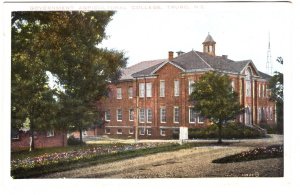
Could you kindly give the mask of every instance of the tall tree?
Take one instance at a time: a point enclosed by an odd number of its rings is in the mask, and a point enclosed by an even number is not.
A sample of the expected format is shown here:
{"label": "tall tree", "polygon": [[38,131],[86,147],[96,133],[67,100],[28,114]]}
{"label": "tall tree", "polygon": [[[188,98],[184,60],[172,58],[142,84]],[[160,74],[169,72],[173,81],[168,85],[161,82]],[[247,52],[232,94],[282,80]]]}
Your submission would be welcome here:
{"label": "tall tree", "polygon": [[229,120],[235,119],[243,110],[242,106],[240,105],[237,93],[233,91],[231,85],[231,81],[228,76],[220,73],[214,72],[208,72],[203,74],[199,80],[194,84],[194,90],[190,97],[190,101],[194,104],[194,109],[200,112],[204,116],[218,126],[218,136],[219,134],[218,142],[221,143],[222,141],[222,128],[225,123]]}
{"label": "tall tree", "polygon": [[[271,95],[270,99],[276,102],[276,106],[277,124],[277,130],[282,133],[283,131],[283,112],[284,100],[283,91],[284,87],[283,80],[283,74],[279,72],[276,71],[272,78],[271,77],[270,83]],[[283,59],[282,57],[278,57],[276,61],[282,65],[283,65]]]}
{"label": "tall tree", "polygon": [[[95,123],[95,121],[99,122],[99,115],[96,104],[97,100],[107,92],[107,84],[117,79],[121,68],[125,66],[126,60],[123,53],[115,50],[101,49],[97,47],[106,36],[105,31],[106,26],[115,12],[105,11],[99,12],[12,12],[12,48],[23,47],[17,50],[12,49],[12,57],[19,60],[12,63],[12,67],[17,71],[22,71],[21,75],[27,73],[32,76],[15,83],[12,82],[12,89],[23,89],[23,84],[28,80],[35,83],[37,87],[41,88],[47,86],[46,71],[50,72],[57,80],[61,88],[56,95],[51,97],[55,99],[56,104],[55,109],[48,105],[56,114],[54,124],[57,129],[78,130],[82,131]],[[12,126],[16,126],[28,116],[29,109],[25,106],[17,103],[20,101],[31,103],[35,108],[37,103],[29,98],[36,93],[30,89],[27,93],[23,95],[24,99],[12,90],[12,110]],[[20,52],[29,57],[24,58],[20,57]],[[32,78],[37,76],[42,79],[38,81]],[[14,110],[18,110],[19,114],[13,114]],[[18,75],[13,70],[11,75]],[[30,71],[34,70],[38,71],[38,74]]]}

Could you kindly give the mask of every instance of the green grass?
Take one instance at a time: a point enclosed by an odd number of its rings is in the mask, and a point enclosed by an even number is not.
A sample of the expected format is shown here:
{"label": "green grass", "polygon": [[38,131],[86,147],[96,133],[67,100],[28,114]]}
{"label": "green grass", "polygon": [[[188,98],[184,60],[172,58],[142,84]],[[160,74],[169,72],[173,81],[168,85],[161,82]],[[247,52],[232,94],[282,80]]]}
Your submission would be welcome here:
{"label": "green grass", "polygon": [[[141,149],[135,150],[123,151],[115,153],[105,154],[98,155],[86,158],[75,160],[75,159],[68,161],[58,161],[60,162],[45,165],[37,166],[29,168],[24,168],[22,167],[11,170],[11,176],[14,178],[33,178],[41,176],[45,174],[69,170],[84,167],[95,165],[100,163],[102,164],[122,160],[143,156],[163,152],[173,151],[199,146],[204,144],[192,143],[191,143],[181,145],[177,144],[171,144],[159,146],[152,148]],[[65,149],[60,148],[57,148],[52,151],[63,150]],[[36,151],[34,155],[38,155],[41,151]],[[85,147],[91,147],[89,146],[82,146]],[[71,148],[69,148],[65,150],[68,150]]]}

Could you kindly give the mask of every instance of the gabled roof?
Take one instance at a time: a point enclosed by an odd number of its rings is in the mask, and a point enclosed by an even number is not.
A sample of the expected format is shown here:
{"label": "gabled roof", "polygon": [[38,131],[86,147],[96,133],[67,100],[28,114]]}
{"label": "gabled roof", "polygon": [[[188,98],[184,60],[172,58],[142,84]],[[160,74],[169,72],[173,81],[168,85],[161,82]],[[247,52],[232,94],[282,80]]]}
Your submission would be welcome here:
{"label": "gabled roof", "polygon": [[158,59],[160,60],[155,60],[143,61],[139,63],[126,68],[122,69],[122,74],[120,80],[124,80],[133,79],[132,75],[135,73],[142,71],[148,68],[150,68],[158,64],[160,64],[166,60],[162,59]]}
{"label": "gabled roof", "polygon": [[269,81],[272,77],[272,76],[267,74],[260,71],[258,71],[260,75],[263,79],[265,79]]}
{"label": "gabled roof", "polygon": [[122,76],[123,80],[125,78],[131,79],[136,77],[149,76],[154,76],[158,70],[162,67],[167,64],[171,64],[180,69],[184,72],[189,72],[206,71],[213,70],[228,73],[238,74],[242,74],[244,69],[251,64],[256,72],[260,76],[264,79],[269,79],[270,76],[263,73],[263,74],[257,70],[254,64],[251,60],[235,61],[229,59],[225,56],[213,56],[206,53],[196,51],[192,51],[182,54],[170,61],[166,60],[161,60],[145,61],[133,66],[126,69],[125,73],[127,73]]}

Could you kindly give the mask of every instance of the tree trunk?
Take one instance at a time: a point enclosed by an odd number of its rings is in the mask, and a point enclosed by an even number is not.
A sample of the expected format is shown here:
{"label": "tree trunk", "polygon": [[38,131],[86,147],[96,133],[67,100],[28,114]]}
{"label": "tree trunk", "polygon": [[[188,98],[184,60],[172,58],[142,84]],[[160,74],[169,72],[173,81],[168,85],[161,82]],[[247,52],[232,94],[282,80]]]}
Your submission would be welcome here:
{"label": "tree trunk", "polygon": [[80,131],[80,144],[83,144],[82,129],[80,127],[79,133]]}
{"label": "tree trunk", "polygon": [[218,143],[222,143],[222,122],[219,122],[218,125]]}
{"label": "tree trunk", "polygon": [[34,138],[34,131],[35,130],[31,129],[31,134],[30,147],[29,151],[31,151],[35,149]]}

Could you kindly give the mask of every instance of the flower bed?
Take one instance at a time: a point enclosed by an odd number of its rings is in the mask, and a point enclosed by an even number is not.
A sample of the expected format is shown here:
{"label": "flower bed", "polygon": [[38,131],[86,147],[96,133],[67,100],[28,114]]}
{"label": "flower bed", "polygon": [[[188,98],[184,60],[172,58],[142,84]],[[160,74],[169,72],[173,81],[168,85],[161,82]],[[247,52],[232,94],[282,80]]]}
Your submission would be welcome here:
{"label": "flower bed", "polygon": [[34,157],[29,157],[21,159],[16,159],[11,161],[11,167],[13,171],[13,169],[24,168],[31,168],[45,165],[54,164],[65,161],[66,162],[70,161],[74,161],[84,159],[88,159],[98,155],[116,153],[121,151],[125,151],[141,149],[156,147],[160,143],[149,143],[147,144],[141,143],[137,144],[125,145],[104,145],[81,149],[71,151],[63,152],[47,153]]}
{"label": "flower bed", "polygon": [[278,158],[283,157],[283,145],[271,145],[273,146],[264,147],[260,147],[253,150],[248,151],[237,154],[236,154],[213,160],[212,162],[215,163],[226,163],[241,162],[246,161],[263,159],[272,158]]}

